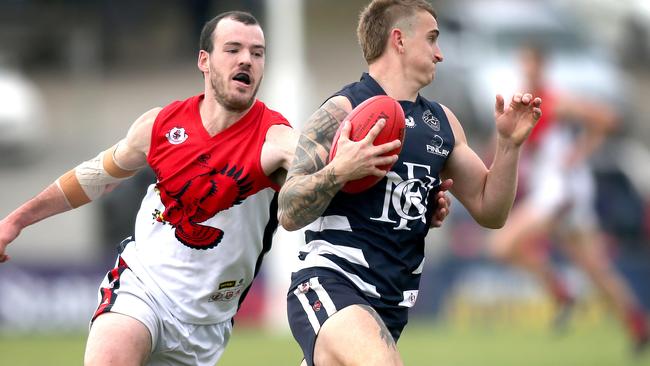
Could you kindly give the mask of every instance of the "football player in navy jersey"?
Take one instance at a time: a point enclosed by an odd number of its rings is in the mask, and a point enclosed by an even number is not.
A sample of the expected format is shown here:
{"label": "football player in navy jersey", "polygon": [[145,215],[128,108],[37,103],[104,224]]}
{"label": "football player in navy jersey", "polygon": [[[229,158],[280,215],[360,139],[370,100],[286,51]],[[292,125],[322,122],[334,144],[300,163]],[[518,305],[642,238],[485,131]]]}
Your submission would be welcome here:
{"label": "football player in navy jersey", "polygon": [[[201,34],[197,66],[204,76],[204,88],[196,95],[147,112],[135,121],[124,138],[108,150],[74,168],[0,221],[0,264],[10,260],[7,249],[25,228],[42,220],[88,203],[104,194],[145,165],[151,165],[159,182],[149,187],[136,220],[134,237],[122,242],[116,268],[110,270],[100,287],[100,301],[93,317],[85,352],[84,365],[215,365],[231,336],[234,316],[245,296],[271,243],[271,235],[276,227],[275,200],[299,138],[281,114],[267,108],[256,96],[264,71],[266,49],[263,29],[250,13],[231,11],[219,15],[206,23]],[[449,202],[442,193],[433,226],[440,224],[448,212]]]}
{"label": "football player in navy jersey", "polygon": [[[300,137],[294,159],[279,198],[279,221],[288,230],[305,229],[306,245],[300,248],[298,265],[293,274],[287,300],[291,331],[302,348],[306,365],[402,365],[396,342],[407,321],[409,309],[417,299],[420,276],[424,265],[424,238],[432,222],[432,214],[439,190],[449,188],[481,226],[498,229],[504,225],[515,196],[520,148],[541,115],[541,99],[528,94],[515,94],[506,105],[503,96],[497,95],[495,103],[495,122],[498,140],[492,165],[488,168],[468,145],[462,126],[450,109],[420,96],[419,91],[433,81],[437,65],[444,58],[437,42],[439,33],[436,12],[425,0],[373,0],[361,13],[357,33],[368,68],[359,81],[345,86],[330,97],[308,120]],[[385,94],[399,100],[408,122],[404,144],[399,156],[380,157],[381,153],[399,147],[399,140],[373,147],[372,142],[386,122],[380,119],[362,141],[354,142],[349,139],[350,125],[346,122],[342,127],[335,158],[328,162],[328,155],[335,132],[353,108],[370,97]],[[359,194],[348,194],[339,191],[345,183],[371,174],[384,176],[380,182]],[[376,167],[394,162],[392,169],[386,173]]]}

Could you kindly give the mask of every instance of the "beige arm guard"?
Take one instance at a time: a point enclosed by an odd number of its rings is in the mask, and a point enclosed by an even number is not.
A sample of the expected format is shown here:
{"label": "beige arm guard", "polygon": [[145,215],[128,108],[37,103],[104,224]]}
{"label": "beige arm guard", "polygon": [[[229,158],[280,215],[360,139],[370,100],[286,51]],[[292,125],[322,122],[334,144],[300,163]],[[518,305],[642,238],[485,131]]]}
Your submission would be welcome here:
{"label": "beige arm guard", "polygon": [[99,197],[107,191],[111,189],[121,181],[135,174],[135,171],[122,169],[117,164],[113,156],[117,145],[101,153],[92,159],[82,163],[75,168],[69,171],[57,179],[56,183],[62,191],[71,207],[75,208],[87,203]]}

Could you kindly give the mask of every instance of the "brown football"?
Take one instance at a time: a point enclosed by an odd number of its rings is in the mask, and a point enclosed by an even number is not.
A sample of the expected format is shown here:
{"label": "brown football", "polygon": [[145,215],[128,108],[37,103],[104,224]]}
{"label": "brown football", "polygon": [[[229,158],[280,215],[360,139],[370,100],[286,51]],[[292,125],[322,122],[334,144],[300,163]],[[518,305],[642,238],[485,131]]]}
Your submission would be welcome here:
{"label": "brown football", "polygon": [[[404,141],[405,131],[405,118],[403,110],[398,102],[394,99],[385,95],[379,95],[370,98],[358,105],[346,118],[351,124],[350,136],[350,140],[354,141],[358,141],[364,138],[377,121],[382,118],[386,120],[386,124],[374,141],[374,145],[380,145],[398,139],[403,143],[397,148],[384,154],[386,156],[399,154]],[[358,193],[368,189],[380,181],[382,177],[371,175],[356,180],[347,182],[341,190],[347,193]],[[341,128],[340,126],[334,137],[329,157],[331,161],[336,154],[338,138],[339,139]],[[383,170],[388,171],[392,168],[392,164],[377,167]]]}

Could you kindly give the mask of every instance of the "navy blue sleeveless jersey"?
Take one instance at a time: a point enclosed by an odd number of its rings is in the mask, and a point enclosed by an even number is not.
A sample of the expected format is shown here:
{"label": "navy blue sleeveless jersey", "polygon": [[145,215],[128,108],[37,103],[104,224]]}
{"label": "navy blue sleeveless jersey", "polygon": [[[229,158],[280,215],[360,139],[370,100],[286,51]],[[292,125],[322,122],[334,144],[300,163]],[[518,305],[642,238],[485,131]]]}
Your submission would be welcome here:
{"label": "navy blue sleeveless jersey", "polygon": [[[418,96],[415,102],[400,101],[406,120],[405,141],[398,160],[386,177],[366,191],[356,194],[338,193],[320,218],[305,228],[306,245],[300,249],[300,269],[292,275],[294,284],[300,284],[302,280],[319,272],[333,270],[344,276],[365,294],[373,306],[384,308],[401,308],[405,310],[414,305],[417,296],[421,273],[424,262],[424,239],[428,231],[431,218],[436,206],[435,198],[440,182],[439,174],[452,151],[455,142],[453,133],[442,107],[437,103]],[[379,84],[368,74],[364,72],[360,81],[347,85],[335,94],[347,97],[354,107],[373,96],[386,94]]]}

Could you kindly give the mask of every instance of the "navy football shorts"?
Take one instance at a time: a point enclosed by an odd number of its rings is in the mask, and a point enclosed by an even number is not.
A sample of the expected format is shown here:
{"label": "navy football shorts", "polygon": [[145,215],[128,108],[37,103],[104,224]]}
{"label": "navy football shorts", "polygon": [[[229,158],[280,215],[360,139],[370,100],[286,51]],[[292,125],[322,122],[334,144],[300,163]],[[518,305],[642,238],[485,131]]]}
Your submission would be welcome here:
{"label": "navy football shorts", "polygon": [[396,343],[407,321],[408,308],[400,307],[383,308],[377,305],[378,299],[374,301],[365,296],[356,286],[341,274],[331,270],[319,268],[311,268],[302,270],[292,275],[292,283],[287,296],[287,310],[289,323],[292,334],[301,347],[305,360],[309,366],[313,366],[314,349],[316,338],[321,327],[327,319],[338,311],[350,305],[365,305],[373,307],[381,317]]}

